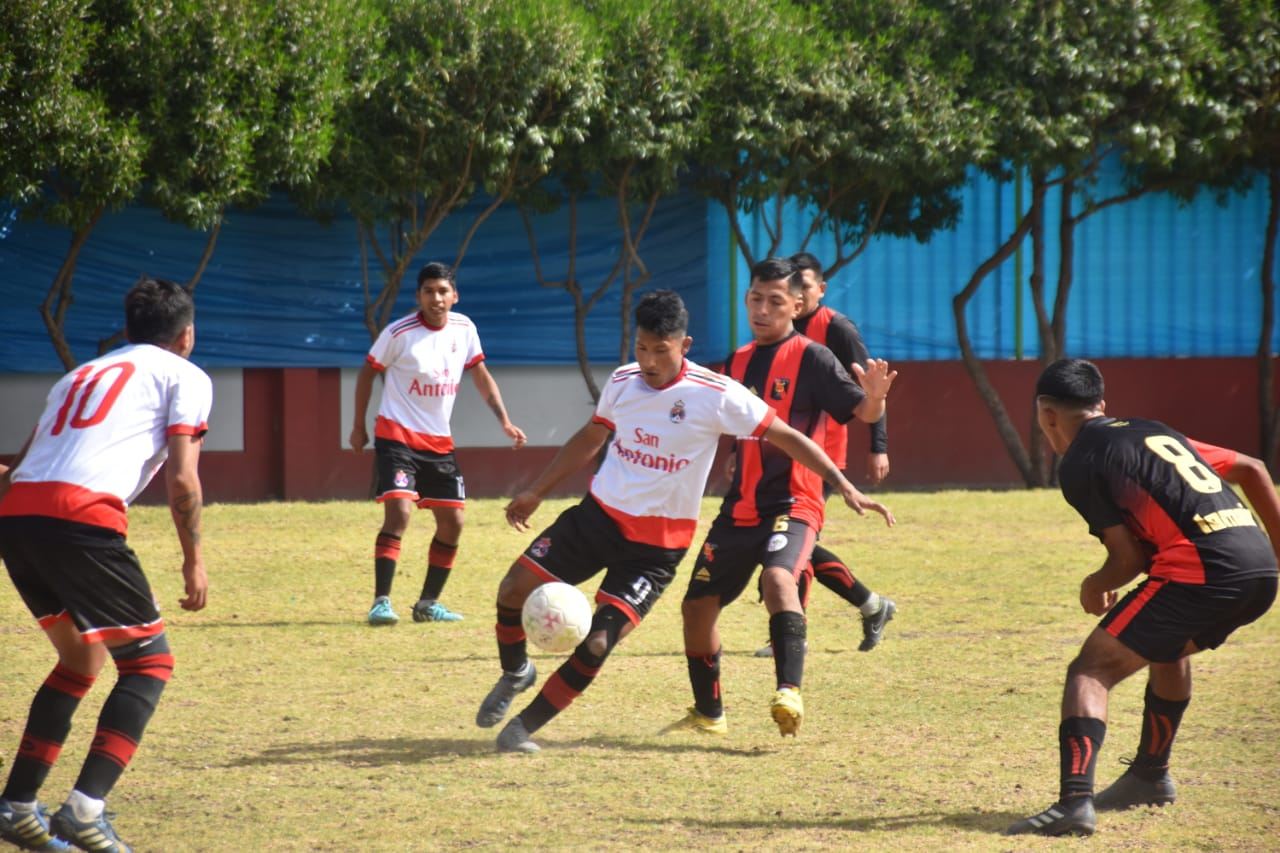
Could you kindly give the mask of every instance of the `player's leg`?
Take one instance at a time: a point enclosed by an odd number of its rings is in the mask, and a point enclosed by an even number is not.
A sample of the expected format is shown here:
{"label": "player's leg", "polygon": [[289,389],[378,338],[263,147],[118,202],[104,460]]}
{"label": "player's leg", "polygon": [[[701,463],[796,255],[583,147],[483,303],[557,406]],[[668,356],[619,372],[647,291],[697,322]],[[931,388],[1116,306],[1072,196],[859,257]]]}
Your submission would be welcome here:
{"label": "player's leg", "polygon": [[453,568],[464,523],[464,511],[461,507],[449,506],[431,506],[436,523],[436,530],[429,547],[427,572],[418,602],[413,607],[413,617],[416,622],[441,621],[445,622],[460,621],[463,617],[440,603],[441,594]]}
{"label": "player's leg", "polygon": [[796,735],[803,716],[803,702],[800,694],[807,644],[807,629],[799,595],[798,583],[810,558],[816,536],[812,528],[802,522],[784,517],[774,521],[759,558],[763,566],[764,603],[769,614],[770,639],[774,650],[776,689],[771,705],[771,713],[782,735]]}
{"label": "player's leg", "polygon": [[379,438],[375,440],[376,470],[375,499],[383,506],[384,520],[375,541],[374,562],[374,600],[367,617],[368,624],[375,626],[396,624],[399,620],[391,605],[390,597],[399,559],[402,538],[408,528],[413,506],[419,497],[416,484],[417,464],[409,448],[397,442]]}
{"label": "player's leg", "polygon": [[896,603],[874,592],[855,576],[841,558],[819,543],[813,549],[812,561],[815,580],[860,610],[864,638],[859,646],[859,651],[865,652],[874,649],[882,639],[885,628],[896,612]]}
{"label": "player's leg", "polygon": [[65,546],[55,541],[36,540],[21,533],[22,520],[0,519],[0,551],[14,586],[57,652],[57,662],[31,701],[27,720],[0,799],[0,837],[26,850],[66,850],[69,845],[52,835],[47,810],[37,801],[38,793],[60,753],[71,728],[71,721],[81,699],[87,693],[106,660],[106,652],[96,644],[85,644],[57,594],[57,577],[46,578],[39,567],[52,563],[56,565]]}
{"label": "player's leg", "polygon": [[502,674],[482,702],[476,716],[477,727],[488,728],[494,726],[506,716],[514,696],[532,686],[536,679],[536,670],[527,655],[527,642],[522,623],[522,606],[534,589],[547,581],[517,559],[508,570],[499,585],[495,631]]}
{"label": "player's leg", "polygon": [[[807,563],[798,581],[798,595],[802,612],[807,612],[815,575],[813,561]],[[773,657],[774,653],[772,639],[754,652],[754,656],[760,658]],[[763,588],[763,570],[759,576],[758,585],[760,601],[763,602],[764,597]]]}

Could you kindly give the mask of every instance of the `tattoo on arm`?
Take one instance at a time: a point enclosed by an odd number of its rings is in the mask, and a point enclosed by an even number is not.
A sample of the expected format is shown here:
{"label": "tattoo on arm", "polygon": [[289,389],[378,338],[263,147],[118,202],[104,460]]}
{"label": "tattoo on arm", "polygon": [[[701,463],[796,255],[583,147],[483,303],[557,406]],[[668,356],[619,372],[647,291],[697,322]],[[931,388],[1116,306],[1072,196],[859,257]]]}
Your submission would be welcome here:
{"label": "tattoo on arm", "polygon": [[488,406],[498,419],[501,422],[506,420],[506,413],[500,397],[496,391],[486,398]]}
{"label": "tattoo on arm", "polygon": [[176,495],[172,504],[172,509],[175,520],[181,530],[185,530],[190,537],[193,544],[199,544],[201,537],[200,529],[201,525],[202,495],[197,490]]}

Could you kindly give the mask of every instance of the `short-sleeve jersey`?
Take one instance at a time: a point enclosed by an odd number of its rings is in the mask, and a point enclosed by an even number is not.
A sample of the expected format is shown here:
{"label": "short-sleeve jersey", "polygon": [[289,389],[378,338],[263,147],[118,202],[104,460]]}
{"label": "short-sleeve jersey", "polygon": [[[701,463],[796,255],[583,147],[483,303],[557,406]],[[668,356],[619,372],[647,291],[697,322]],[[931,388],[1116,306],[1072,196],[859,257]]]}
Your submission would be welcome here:
{"label": "short-sleeve jersey", "polygon": [[[829,427],[846,424],[865,395],[829,349],[796,332],[776,343],[761,345],[754,342],[735,351],[725,362],[724,371],[761,398],[787,424],[823,446]],[[744,436],[735,443],[735,474],[719,513],[731,516],[736,526],[753,526],[778,515],[789,515],[819,530],[824,522],[823,479],[765,439]]]}
{"label": "short-sleeve jersey", "polygon": [[1193,441],[1165,425],[1151,420],[1098,417],[1086,421],[1061,461],[1059,476],[1063,495],[1088,523],[1091,534],[1101,537],[1103,529],[1122,524],[1155,551],[1148,569],[1149,575],[1188,585],[1218,584],[1278,573],[1272,546],[1250,512],[1220,475],[1235,464],[1235,452]]}
{"label": "short-sleeve jersey", "polygon": [[[795,328],[801,334],[830,349],[842,366],[848,370],[853,362],[866,366],[870,356],[856,325],[849,317],[821,304],[815,311],[794,321]],[[839,425],[831,425],[828,429],[824,450],[841,469],[847,466],[848,428]],[[887,453],[887,414],[870,426],[870,452],[875,453]]]}
{"label": "short-sleeve jersey", "polygon": [[397,441],[413,449],[441,453],[451,452],[454,447],[450,426],[450,419],[463,373],[485,359],[475,325],[464,315],[451,312],[443,327],[430,327],[419,311],[384,327],[365,359],[372,368],[384,374],[385,380],[374,436]]}
{"label": "short-sleeve jersey", "polygon": [[52,388],[24,458],[11,474],[11,488],[0,501],[0,516],[47,516],[127,532],[126,508],[147,485],[166,459],[170,435],[204,436],[212,404],[212,383],[207,374],[188,360],[165,349],[148,344],[128,345],[88,362],[61,378]]}
{"label": "short-sleeve jersey", "polygon": [[660,389],[648,386],[635,362],[615,369],[602,393],[592,420],[615,432],[604,461],[592,480],[590,492],[629,540],[669,548],[688,548],[694,536],[702,495],[721,435],[762,435],[775,416],[771,409],[737,382],[686,360],[676,378]]}

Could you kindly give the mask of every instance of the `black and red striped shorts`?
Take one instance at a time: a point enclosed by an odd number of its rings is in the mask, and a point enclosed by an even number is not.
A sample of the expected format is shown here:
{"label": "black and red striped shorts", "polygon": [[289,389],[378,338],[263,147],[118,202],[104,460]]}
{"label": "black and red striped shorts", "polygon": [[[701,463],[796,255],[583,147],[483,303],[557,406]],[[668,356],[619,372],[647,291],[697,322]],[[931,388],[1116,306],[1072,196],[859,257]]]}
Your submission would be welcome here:
{"label": "black and red striped shorts", "polygon": [[1276,597],[1277,577],[1273,575],[1244,579],[1225,585],[1195,585],[1172,582],[1162,578],[1148,578],[1123,597],[1102,619],[1099,626],[1129,648],[1149,661],[1172,662],[1182,657],[1188,640],[1201,650],[1217,648],[1238,628],[1253,622],[1267,612]]}
{"label": "black and red striped shorts", "polygon": [[817,532],[803,521],[784,515],[763,520],[760,524],[747,527],[736,526],[732,518],[721,514],[715,519],[700,549],[685,597],[689,600],[717,595],[723,608],[739,597],[750,581],[757,566],[785,568],[798,582],[809,563]]}

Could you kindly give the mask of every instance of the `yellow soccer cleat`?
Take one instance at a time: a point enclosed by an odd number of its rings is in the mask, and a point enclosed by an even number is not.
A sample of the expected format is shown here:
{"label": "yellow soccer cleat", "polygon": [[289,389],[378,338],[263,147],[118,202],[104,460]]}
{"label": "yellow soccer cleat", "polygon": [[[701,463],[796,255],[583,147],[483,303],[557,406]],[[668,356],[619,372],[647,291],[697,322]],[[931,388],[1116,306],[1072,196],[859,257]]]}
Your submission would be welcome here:
{"label": "yellow soccer cleat", "polygon": [[771,712],[782,736],[796,736],[804,713],[802,696],[797,688],[783,687],[776,691],[771,703]]}
{"label": "yellow soccer cleat", "polygon": [[715,718],[704,715],[697,711],[696,707],[690,707],[686,716],[664,728],[660,733],[665,735],[678,732],[689,731],[707,734],[723,735],[727,733],[727,718],[723,715]]}

